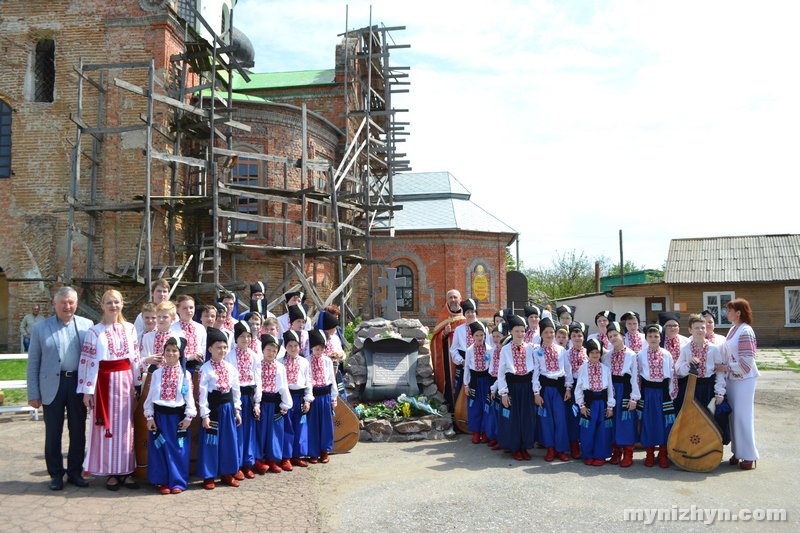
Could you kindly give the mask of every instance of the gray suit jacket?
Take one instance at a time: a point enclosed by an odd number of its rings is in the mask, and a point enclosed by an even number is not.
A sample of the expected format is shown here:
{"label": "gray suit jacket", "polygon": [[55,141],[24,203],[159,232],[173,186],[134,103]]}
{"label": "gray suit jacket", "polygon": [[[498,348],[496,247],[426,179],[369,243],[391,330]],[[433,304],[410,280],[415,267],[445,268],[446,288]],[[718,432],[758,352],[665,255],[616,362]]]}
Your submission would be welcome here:
{"label": "gray suit jacket", "polygon": [[[61,361],[58,348],[59,339],[57,326],[59,318],[55,315],[34,324],[28,355],[27,370],[27,388],[28,400],[41,399],[43,404],[48,405],[55,399],[60,383]],[[78,316],[74,316],[78,332],[78,339],[82,347],[86,332],[94,325],[91,320]]]}

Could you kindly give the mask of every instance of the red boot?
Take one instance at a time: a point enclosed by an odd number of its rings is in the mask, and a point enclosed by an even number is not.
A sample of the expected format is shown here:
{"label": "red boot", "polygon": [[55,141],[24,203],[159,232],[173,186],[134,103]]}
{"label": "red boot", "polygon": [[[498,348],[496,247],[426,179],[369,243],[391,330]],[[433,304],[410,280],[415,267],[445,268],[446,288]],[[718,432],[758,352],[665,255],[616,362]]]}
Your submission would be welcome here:
{"label": "red boot", "polygon": [[655,451],[655,447],[646,447],[645,449],[646,453],[646,457],[644,463],[645,467],[650,467],[654,466],[655,459],[654,455]]}
{"label": "red boot", "polygon": [[565,453],[563,452],[558,452],[557,455],[560,461],[564,461],[565,462],[570,460],[569,456]]}
{"label": "red boot", "polygon": [[520,451],[516,451],[512,453],[513,460],[514,459],[520,461],[524,460],[524,459]]}
{"label": "red boot", "polygon": [[204,489],[209,490],[211,490],[215,488],[215,479],[213,478],[208,478],[204,479],[203,484]]}
{"label": "red boot", "polygon": [[248,479],[252,479],[255,478],[255,474],[252,469],[253,468],[244,467],[239,471],[243,473],[244,477]]}
{"label": "red boot", "polygon": [[235,476],[231,475],[224,475],[222,476],[221,477],[221,481],[226,484],[232,487],[239,487],[240,485],[239,481],[235,479]]}
{"label": "red boot", "polygon": [[[630,467],[633,463],[633,445],[626,445],[623,449],[623,457],[619,464],[622,467]],[[613,458],[612,461],[613,464]]]}
{"label": "red boot", "polygon": [[487,437],[485,432],[481,432],[483,433],[480,433],[480,442],[485,444],[486,443],[490,442],[489,438]]}
{"label": "red boot", "polygon": [[592,466],[603,466],[606,462],[606,460],[604,459],[594,459],[592,464],[594,465]]}
{"label": "red boot", "polygon": [[581,450],[579,441],[570,441],[570,446],[571,454],[572,458],[577,459],[581,458]]}
{"label": "red boot", "polygon": [[622,450],[616,443],[612,443],[612,454],[611,458],[609,462],[612,464],[619,464],[622,454]]}
{"label": "red boot", "polygon": [[293,466],[302,467],[307,467],[308,463],[305,461],[299,458],[292,458],[290,461]]}
{"label": "red boot", "polygon": [[495,443],[495,444],[491,446],[491,450],[500,450],[500,445],[499,443]]}
{"label": "red boot", "polygon": [[545,461],[550,462],[554,460],[556,455],[556,452],[554,447],[547,447],[547,452],[544,458]]}
{"label": "red boot", "polygon": [[[282,472],[283,469],[273,460],[269,460],[267,461],[268,471],[274,473],[278,473]],[[289,465],[290,467],[291,469],[291,465]]]}
{"label": "red boot", "polygon": [[286,471],[292,471],[293,469],[290,460],[291,459],[285,458],[281,461],[280,465],[281,470]]}
{"label": "red boot", "polygon": [[471,441],[474,444],[478,444],[480,441],[480,433],[478,432],[474,432],[476,433],[473,433]]}
{"label": "red boot", "polygon": [[243,480],[245,479],[245,475],[242,470],[241,467],[238,472],[236,472],[233,476],[233,478],[239,481]]}
{"label": "red boot", "polygon": [[255,470],[260,474],[265,474],[269,468],[265,463],[260,460],[256,460],[255,463],[254,467],[251,467]]}
{"label": "red boot", "polygon": [[498,444],[497,439],[491,439],[487,442],[487,446],[488,446],[491,448]]}
{"label": "red boot", "polygon": [[521,449],[520,452],[524,460],[531,460],[532,457],[531,456],[527,450],[528,449]]}
{"label": "red boot", "polygon": [[329,462],[330,460],[329,456],[327,451],[321,451],[320,459],[320,463],[322,463],[324,464]]}
{"label": "red boot", "polygon": [[668,456],[667,447],[663,445],[659,447],[659,456],[658,454],[659,461],[659,466],[662,468],[668,468],[670,465],[670,461]]}
{"label": "red boot", "polygon": [[585,465],[592,466],[594,461],[592,458],[587,458],[584,462]]}

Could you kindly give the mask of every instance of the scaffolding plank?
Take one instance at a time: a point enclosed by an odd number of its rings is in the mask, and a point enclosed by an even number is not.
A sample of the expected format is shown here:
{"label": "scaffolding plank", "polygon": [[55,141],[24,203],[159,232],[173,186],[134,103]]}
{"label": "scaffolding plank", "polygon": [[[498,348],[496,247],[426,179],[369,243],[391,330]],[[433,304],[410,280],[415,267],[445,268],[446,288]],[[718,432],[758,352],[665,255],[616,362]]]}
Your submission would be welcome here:
{"label": "scaffolding plank", "polygon": [[108,63],[102,64],[84,65],[83,68],[84,71],[90,71],[110,69],[121,69],[144,68],[149,68],[150,64],[149,62],[128,62],[126,63]]}
{"label": "scaffolding plank", "polygon": [[151,154],[152,157],[163,161],[172,162],[176,162],[196,167],[208,169],[209,167],[208,161],[190,157],[182,156],[178,156],[171,154],[163,153],[152,151]]}
{"label": "scaffolding plank", "polygon": [[[290,220],[280,217],[271,217],[260,215],[255,215],[247,213],[219,209],[219,217],[230,218],[254,222],[263,223],[285,224],[302,225],[301,221]],[[334,224],[309,221],[305,221],[305,226],[323,229],[334,229]]]}

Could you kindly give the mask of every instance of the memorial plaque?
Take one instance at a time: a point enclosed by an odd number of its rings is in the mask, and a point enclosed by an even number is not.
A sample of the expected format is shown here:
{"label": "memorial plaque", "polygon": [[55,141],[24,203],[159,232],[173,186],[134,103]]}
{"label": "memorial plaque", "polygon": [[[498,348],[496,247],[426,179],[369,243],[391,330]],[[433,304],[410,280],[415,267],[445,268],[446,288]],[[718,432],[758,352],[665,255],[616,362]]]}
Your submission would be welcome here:
{"label": "memorial plaque", "polygon": [[390,385],[394,386],[399,385],[405,386],[409,385],[408,373],[409,371],[409,363],[407,354],[387,353],[373,353],[372,357],[374,368],[372,383],[374,385]]}

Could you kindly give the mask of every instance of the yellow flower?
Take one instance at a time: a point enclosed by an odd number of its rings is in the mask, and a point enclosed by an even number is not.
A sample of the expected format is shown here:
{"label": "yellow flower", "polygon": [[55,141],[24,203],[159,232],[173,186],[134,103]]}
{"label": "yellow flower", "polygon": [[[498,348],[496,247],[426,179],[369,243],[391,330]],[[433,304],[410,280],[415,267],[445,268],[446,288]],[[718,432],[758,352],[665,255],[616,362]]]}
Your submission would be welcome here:
{"label": "yellow flower", "polygon": [[406,417],[410,417],[411,415],[411,404],[409,403],[404,403],[402,408],[403,416]]}

